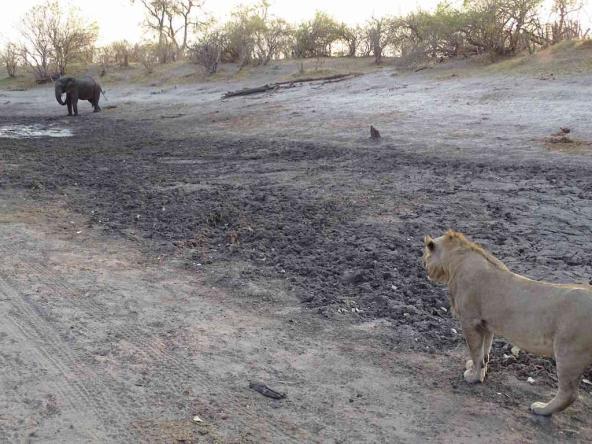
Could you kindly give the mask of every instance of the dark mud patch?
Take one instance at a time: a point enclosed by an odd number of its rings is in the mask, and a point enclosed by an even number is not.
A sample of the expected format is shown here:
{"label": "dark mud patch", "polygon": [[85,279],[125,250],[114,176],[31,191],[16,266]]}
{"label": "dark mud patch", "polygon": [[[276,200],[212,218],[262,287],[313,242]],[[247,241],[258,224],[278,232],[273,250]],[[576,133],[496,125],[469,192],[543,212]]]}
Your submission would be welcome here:
{"label": "dark mud patch", "polygon": [[[74,210],[87,215],[91,224],[136,240],[152,254],[182,256],[190,267],[218,266],[239,261],[251,264],[236,276],[219,276],[217,284],[241,290],[250,281],[280,281],[306,304],[328,318],[345,316],[362,319],[389,318],[396,332],[395,347],[433,352],[458,346],[463,342],[457,322],[450,317],[445,290],[428,283],[420,262],[423,235],[440,233],[450,227],[466,232],[507,263],[510,268],[533,277],[557,281],[588,280],[592,275],[592,252],[586,247],[591,236],[592,186],[588,164],[561,162],[521,162],[404,154],[391,145],[354,148],[256,139],[173,138],[163,136],[141,125],[100,118],[75,121],[75,138],[10,140],[2,146],[3,160],[21,167],[8,169],[0,180],[1,187],[27,188],[40,197],[63,196]],[[502,359],[507,342],[497,339],[494,350],[495,364],[553,383],[553,362],[524,355],[518,363]]]}

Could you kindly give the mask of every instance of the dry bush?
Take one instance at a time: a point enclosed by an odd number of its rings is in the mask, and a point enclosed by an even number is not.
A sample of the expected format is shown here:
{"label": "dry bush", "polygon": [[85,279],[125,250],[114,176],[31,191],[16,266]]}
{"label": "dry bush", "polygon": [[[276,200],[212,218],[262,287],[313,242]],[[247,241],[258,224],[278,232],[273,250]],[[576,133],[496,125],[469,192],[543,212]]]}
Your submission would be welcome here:
{"label": "dry bush", "polygon": [[155,66],[159,60],[159,50],[158,46],[154,44],[149,43],[139,46],[137,49],[138,58],[140,62],[143,66],[148,74],[152,74]]}
{"label": "dry bush", "polygon": [[0,60],[4,65],[9,76],[12,78],[16,77],[17,68],[19,63],[20,56],[19,51],[16,45],[12,43],[8,43],[0,54]]}
{"label": "dry bush", "polygon": [[111,44],[111,47],[113,54],[114,63],[122,67],[128,67],[131,59],[133,49],[131,44],[125,40],[122,41],[118,41]]}
{"label": "dry bush", "polygon": [[209,74],[213,74],[216,73],[224,46],[224,35],[220,32],[211,32],[203,37],[201,40],[190,48],[190,55],[192,62],[204,67]]}

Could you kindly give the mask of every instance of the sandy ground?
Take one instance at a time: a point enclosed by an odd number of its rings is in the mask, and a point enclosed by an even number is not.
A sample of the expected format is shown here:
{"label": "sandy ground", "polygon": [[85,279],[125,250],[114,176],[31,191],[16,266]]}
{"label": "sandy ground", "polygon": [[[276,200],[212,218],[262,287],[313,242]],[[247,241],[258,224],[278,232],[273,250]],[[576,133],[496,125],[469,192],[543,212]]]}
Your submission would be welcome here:
{"label": "sandy ground", "polygon": [[[12,442],[400,442],[587,441],[592,435],[590,386],[582,384],[581,399],[566,412],[551,419],[538,419],[527,412],[530,402],[551,397],[554,390],[553,363],[523,354],[505,361],[510,343],[496,341],[494,367],[485,385],[470,387],[462,383],[463,346],[457,323],[448,315],[445,291],[427,283],[419,262],[422,235],[454,227],[482,242],[516,271],[547,280],[587,282],[592,276],[592,257],[589,251],[592,189],[588,140],[592,140],[590,75],[577,74],[541,81],[542,76],[481,74],[455,66],[409,74],[388,68],[335,84],[314,83],[256,96],[221,100],[222,92],[262,84],[283,76],[282,67],[257,71],[243,81],[133,87],[122,84],[110,86],[104,113],[94,114],[83,104],[79,118],[67,118],[48,89],[0,92],[0,127],[17,124],[72,131],[72,137],[1,138],[0,305],[5,322],[0,326],[0,434]],[[284,400],[271,400],[249,389],[249,381],[260,381],[288,395]],[[552,145],[544,140],[563,125],[571,128],[575,144]],[[370,123],[378,127],[384,138],[377,143],[368,140]]]}

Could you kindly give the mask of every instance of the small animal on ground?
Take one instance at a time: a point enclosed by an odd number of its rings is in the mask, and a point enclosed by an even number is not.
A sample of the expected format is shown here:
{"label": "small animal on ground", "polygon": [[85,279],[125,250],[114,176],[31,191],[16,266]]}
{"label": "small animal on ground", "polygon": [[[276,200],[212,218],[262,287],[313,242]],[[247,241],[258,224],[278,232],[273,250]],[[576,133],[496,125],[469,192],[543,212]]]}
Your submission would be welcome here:
{"label": "small animal on ground", "polygon": [[[78,115],[78,100],[87,100],[92,104],[95,113],[101,111],[99,104],[100,94],[103,92],[101,87],[92,77],[88,76],[80,78],[76,78],[68,76],[63,76],[55,81],[55,95],[56,99],[60,105],[67,105],[68,111],[68,115]],[[65,92],[66,100],[62,101],[62,96]]]}
{"label": "small animal on ground", "polygon": [[499,260],[480,246],[468,240],[463,234],[453,231],[449,231],[443,235],[434,239],[428,235],[424,239],[423,261],[429,280],[447,285],[451,311],[460,321],[471,359],[467,361],[463,379],[469,383],[483,382],[485,378],[494,334],[501,335],[523,350],[536,354],[555,358],[559,388],[554,398],[549,402],[533,402],[530,407],[533,413],[547,416],[562,411],[574,402],[583,373],[592,363],[592,287],[578,284],[558,284],[536,281],[512,272]]}

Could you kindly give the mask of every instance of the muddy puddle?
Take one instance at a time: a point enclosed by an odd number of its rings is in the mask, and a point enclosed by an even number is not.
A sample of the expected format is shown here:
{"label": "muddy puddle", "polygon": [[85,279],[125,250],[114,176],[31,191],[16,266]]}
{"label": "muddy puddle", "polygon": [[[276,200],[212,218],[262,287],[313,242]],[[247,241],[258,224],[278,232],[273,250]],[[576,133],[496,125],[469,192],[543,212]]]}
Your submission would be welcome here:
{"label": "muddy puddle", "polygon": [[6,125],[0,126],[0,138],[23,139],[45,137],[59,137],[57,138],[70,137],[73,135],[71,130],[66,128],[56,128],[46,127],[42,125],[30,125],[15,124],[11,125]]}

